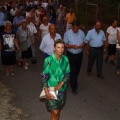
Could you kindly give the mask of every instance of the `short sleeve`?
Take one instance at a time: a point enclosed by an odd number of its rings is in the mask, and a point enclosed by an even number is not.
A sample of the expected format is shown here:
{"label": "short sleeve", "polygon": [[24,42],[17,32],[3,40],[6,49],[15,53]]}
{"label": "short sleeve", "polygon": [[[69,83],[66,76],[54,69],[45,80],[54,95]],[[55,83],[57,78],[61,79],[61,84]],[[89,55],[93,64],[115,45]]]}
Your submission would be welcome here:
{"label": "short sleeve", "polygon": [[37,30],[35,26],[34,27],[34,34],[37,33]]}
{"label": "short sleeve", "polygon": [[103,34],[103,41],[106,41],[106,37],[104,31]]}
{"label": "short sleeve", "polygon": [[106,32],[109,33],[110,33],[110,27],[109,27]]}
{"label": "short sleeve", "polygon": [[63,38],[63,39],[66,45],[67,43],[68,45],[68,35],[66,31]]}
{"label": "short sleeve", "polygon": [[40,31],[41,30],[43,29],[42,25],[43,27],[42,23],[39,27]]}
{"label": "short sleeve", "polygon": [[88,32],[85,38],[85,42],[86,42],[90,41],[91,37],[91,36],[90,32]]}

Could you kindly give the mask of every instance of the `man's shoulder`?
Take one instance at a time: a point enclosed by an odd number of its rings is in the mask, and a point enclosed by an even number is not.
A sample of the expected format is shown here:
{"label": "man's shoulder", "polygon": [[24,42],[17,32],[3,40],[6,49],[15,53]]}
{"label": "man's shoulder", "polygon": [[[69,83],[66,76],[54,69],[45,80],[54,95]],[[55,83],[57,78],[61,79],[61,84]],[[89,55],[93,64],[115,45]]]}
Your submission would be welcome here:
{"label": "man's shoulder", "polygon": [[58,33],[56,33],[56,37],[60,37],[62,36]]}
{"label": "man's shoulder", "polygon": [[78,32],[82,33],[83,35],[84,33],[84,31],[80,29],[79,30]]}
{"label": "man's shoulder", "polygon": [[42,38],[45,39],[47,38],[50,37],[50,33],[47,34]]}
{"label": "man's shoulder", "polygon": [[72,29],[70,29],[65,32],[67,34],[68,34],[72,32]]}

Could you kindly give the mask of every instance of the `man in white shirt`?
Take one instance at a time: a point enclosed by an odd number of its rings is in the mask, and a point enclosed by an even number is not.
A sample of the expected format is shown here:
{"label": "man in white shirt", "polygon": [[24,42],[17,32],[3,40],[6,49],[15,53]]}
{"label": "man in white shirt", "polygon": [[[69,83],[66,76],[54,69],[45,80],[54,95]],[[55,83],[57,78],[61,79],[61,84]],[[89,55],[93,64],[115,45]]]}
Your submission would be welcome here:
{"label": "man in white shirt", "polygon": [[48,56],[52,55],[52,54],[54,51],[54,41],[59,40],[57,39],[61,39],[61,38],[60,34],[56,33],[56,29],[55,25],[51,24],[49,27],[49,33],[44,36],[42,40],[39,48],[44,54],[44,58],[48,57]]}
{"label": "man in white shirt", "polygon": [[106,44],[108,47],[107,46],[108,50],[108,55],[106,57],[105,62],[107,63],[109,58],[110,61],[110,65],[111,64],[115,65],[114,60],[116,52],[117,37],[117,27],[118,21],[117,20],[113,20],[112,25],[109,27],[108,28],[106,34]]}
{"label": "man in white shirt", "polygon": [[32,54],[34,58],[35,56],[35,39],[37,34],[37,30],[35,26],[31,21],[31,17],[29,16],[27,16],[26,19],[28,23],[27,27],[29,28],[32,38],[31,49],[32,47]]}

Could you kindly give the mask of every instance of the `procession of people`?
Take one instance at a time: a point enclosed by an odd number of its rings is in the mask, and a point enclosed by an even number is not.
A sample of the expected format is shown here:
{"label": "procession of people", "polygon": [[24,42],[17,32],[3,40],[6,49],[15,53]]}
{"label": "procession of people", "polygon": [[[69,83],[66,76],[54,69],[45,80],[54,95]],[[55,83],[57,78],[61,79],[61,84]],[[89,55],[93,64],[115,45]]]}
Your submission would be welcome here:
{"label": "procession of people", "polygon": [[[38,49],[43,52],[44,60],[44,64],[42,76],[43,89],[45,90],[46,98],[46,105],[48,109],[51,113],[51,117],[50,120],[59,120],[61,111],[65,103],[66,99],[66,94],[67,84],[70,80],[70,85],[73,95],[77,95],[78,81],[78,76],[80,72],[84,53],[84,49],[88,57],[88,61],[86,71],[86,75],[92,77],[92,69],[95,62],[96,62],[96,78],[103,80],[105,75],[102,73],[103,65],[103,60],[106,64],[109,63],[112,65],[116,65],[116,74],[120,76],[120,29],[118,26],[118,21],[114,19],[111,23],[111,26],[106,30],[106,34],[101,28],[102,22],[99,20],[95,21],[92,29],[88,31],[86,35],[84,31],[80,29],[80,22],[77,17],[72,8],[66,8],[66,6],[60,5],[57,11],[55,6],[56,2],[53,0],[48,1],[46,0],[41,1],[39,0],[28,0],[25,2],[19,1],[6,3],[2,6],[0,6],[0,42],[1,60],[0,60],[5,67],[5,76],[9,77],[10,75],[15,76],[14,67],[17,63],[18,67],[23,66],[25,70],[31,69],[29,66],[30,63],[29,60],[34,60],[36,64],[36,54],[35,50]],[[50,94],[48,88],[53,86],[55,91],[58,91],[57,100]],[[104,50],[108,51],[104,61],[103,55]],[[35,45],[36,41],[40,42],[39,48],[36,48]],[[115,56],[117,52],[117,58]]]}

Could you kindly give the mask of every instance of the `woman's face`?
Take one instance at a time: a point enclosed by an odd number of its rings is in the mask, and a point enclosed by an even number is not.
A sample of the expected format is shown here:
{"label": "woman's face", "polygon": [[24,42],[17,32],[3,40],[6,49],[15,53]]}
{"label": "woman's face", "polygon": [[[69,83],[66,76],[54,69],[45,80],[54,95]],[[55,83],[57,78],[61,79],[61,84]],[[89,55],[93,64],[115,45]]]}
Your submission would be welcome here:
{"label": "woman's face", "polygon": [[22,28],[25,29],[27,28],[27,23],[22,23]]}
{"label": "woman's face", "polygon": [[56,46],[54,48],[55,54],[59,56],[61,56],[63,54],[64,50],[64,44],[60,43],[56,44]]}
{"label": "woman's face", "polygon": [[48,20],[45,20],[44,23],[47,24],[48,24]]}

